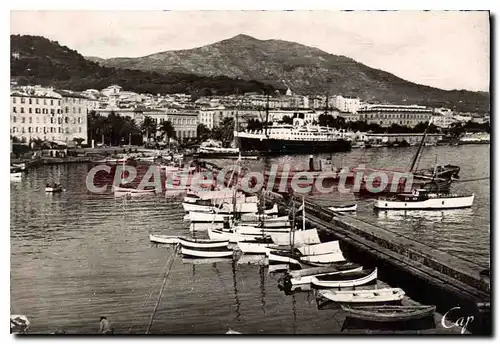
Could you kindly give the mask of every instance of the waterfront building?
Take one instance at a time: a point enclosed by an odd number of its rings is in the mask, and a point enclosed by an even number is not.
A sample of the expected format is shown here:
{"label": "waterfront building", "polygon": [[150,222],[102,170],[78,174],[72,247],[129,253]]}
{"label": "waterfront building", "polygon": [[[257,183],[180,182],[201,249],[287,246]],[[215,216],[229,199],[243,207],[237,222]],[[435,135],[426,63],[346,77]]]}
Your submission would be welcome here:
{"label": "waterfront building", "polygon": [[39,89],[30,88],[28,89],[11,92],[10,98],[11,112],[11,127],[10,132],[12,136],[18,138],[20,141],[28,143],[32,140],[37,139],[63,142],[67,144],[72,142],[74,138],[81,138],[85,144],[87,140],[87,114],[88,108],[87,99],[80,94],[66,91],[55,91],[52,89],[43,90]]}
{"label": "waterfront building", "polygon": [[440,128],[450,128],[452,124],[453,123],[457,121],[452,117],[454,116],[448,115],[437,114],[432,117],[432,123],[436,126]]}
{"label": "waterfront building", "polygon": [[413,127],[419,123],[429,121],[433,115],[433,109],[424,106],[412,105],[372,105],[358,110],[359,120],[378,124],[383,127],[388,127],[394,124],[402,125],[410,127]]}
{"label": "waterfront building", "polygon": [[167,109],[166,113],[167,115],[167,120],[171,121],[175,131],[177,140],[182,141],[186,139],[196,138],[197,134],[198,117],[199,115],[197,111],[182,109]]}

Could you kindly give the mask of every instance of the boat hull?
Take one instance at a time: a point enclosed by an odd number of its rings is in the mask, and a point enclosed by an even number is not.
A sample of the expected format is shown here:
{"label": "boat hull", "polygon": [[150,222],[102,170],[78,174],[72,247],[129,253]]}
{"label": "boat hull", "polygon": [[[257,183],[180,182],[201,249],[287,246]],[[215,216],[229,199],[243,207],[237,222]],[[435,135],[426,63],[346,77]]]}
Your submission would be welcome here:
{"label": "boat hull", "polygon": [[183,238],[179,238],[179,243],[184,247],[198,249],[222,248],[226,248],[229,243],[230,242],[226,240],[216,241],[211,241],[211,242],[208,240],[200,242],[190,240]]}
{"label": "boat hull", "polygon": [[186,257],[205,258],[215,258],[230,257],[233,255],[233,251],[228,250],[220,251],[205,251],[182,247],[181,250],[182,255]]}
{"label": "boat hull", "polygon": [[176,244],[180,243],[179,237],[177,236],[157,235],[150,234],[149,237],[151,242],[157,243],[168,244]]}
{"label": "boat hull", "polygon": [[435,312],[436,308],[435,306],[375,306],[377,307],[370,306],[362,307],[356,306],[354,307],[346,305],[341,305],[342,309],[346,312],[348,317],[371,322],[400,322],[421,319],[432,316]]}
{"label": "boat hull", "polygon": [[304,276],[296,277],[292,277],[290,280],[291,285],[311,284],[313,277],[315,277],[321,275],[332,275],[346,273],[357,272],[362,270],[364,268],[361,266],[357,267],[356,267],[346,270],[340,270],[330,272]]}
{"label": "boat hull", "polygon": [[316,229],[310,229],[308,230],[295,231],[292,235],[288,233],[272,233],[271,237],[274,243],[281,246],[287,246],[291,245],[291,241],[293,240],[293,244],[297,247],[305,245],[315,244],[319,244],[320,240]]}
{"label": "boat hull", "polygon": [[464,197],[436,198],[431,198],[426,200],[420,201],[411,201],[407,202],[401,201],[393,201],[381,199],[375,201],[374,208],[380,210],[433,210],[452,209],[467,208],[472,206],[474,198],[474,193],[470,196]]}
{"label": "boat hull", "polygon": [[351,148],[351,142],[343,139],[328,141],[307,141],[293,140],[271,139],[266,139],[262,140],[258,138],[251,138],[236,136],[241,151],[254,151],[265,152],[269,154],[312,153],[327,153],[349,151]]}
{"label": "boat hull", "polygon": [[344,291],[328,290],[320,291],[319,295],[331,301],[341,303],[361,304],[372,303],[384,303],[401,301],[405,295],[405,292],[399,288],[385,288],[381,289],[364,290],[350,291]]}
{"label": "boat hull", "polygon": [[266,254],[269,250],[268,245],[270,245],[266,243],[262,243],[242,242],[241,241],[237,243],[239,248],[243,253],[260,254]]}
{"label": "boat hull", "polygon": [[349,287],[353,287],[362,285],[370,283],[377,280],[377,269],[374,269],[372,272],[363,276],[355,277],[351,279],[333,280],[322,280],[317,277],[313,277],[311,282],[315,287],[322,288],[332,288]]}
{"label": "boat hull", "polygon": [[204,212],[195,212],[191,211],[190,213],[189,211],[190,221],[193,222],[207,223],[216,222],[223,222],[227,220],[233,216],[229,214],[219,214]]}
{"label": "boat hull", "polygon": [[309,263],[332,263],[345,261],[345,259],[342,253],[343,252],[337,252],[333,253],[328,253],[316,255],[305,256],[300,259],[302,262]]}

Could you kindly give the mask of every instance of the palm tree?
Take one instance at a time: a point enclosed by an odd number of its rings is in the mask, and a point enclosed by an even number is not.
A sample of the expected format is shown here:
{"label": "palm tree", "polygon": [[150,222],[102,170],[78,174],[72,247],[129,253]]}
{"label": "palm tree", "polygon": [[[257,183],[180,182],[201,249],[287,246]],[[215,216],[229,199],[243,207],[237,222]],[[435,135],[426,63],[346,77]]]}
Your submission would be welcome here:
{"label": "palm tree", "polygon": [[161,135],[163,138],[167,137],[167,141],[170,147],[170,138],[175,138],[176,136],[175,130],[171,122],[172,121],[164,121],[160,124],[159,129],[160,133],[161,131]]}
{"label": "palm tree", "polygon": [[151,134],[156,134],[156,123],[151,117],[147,116],[146,115],[141,125],[141,129],[142,133],[146,135],[146,140],[149,141],[150,135]]}

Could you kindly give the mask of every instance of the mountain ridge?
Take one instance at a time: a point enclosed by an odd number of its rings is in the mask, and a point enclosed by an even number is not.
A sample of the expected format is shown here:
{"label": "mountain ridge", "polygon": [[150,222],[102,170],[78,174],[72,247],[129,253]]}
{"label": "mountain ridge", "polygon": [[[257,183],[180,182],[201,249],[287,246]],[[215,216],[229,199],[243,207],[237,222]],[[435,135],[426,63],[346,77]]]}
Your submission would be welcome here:
{"label": "mountain ridge", "polygon": [[15,80],[20,84],[38,84],[80,91],[90,88],[102,89],[112,84],[119,84],[127,90],[143,93],[186,93],[195,95],[232,94],[236,92],[273,91],[274,87],[257,81],[236,79],[223,76],[208,77],[187,73],[172,72],[159,74],[154,72],[116,68],[103,66],[84,57],[76,51],[41,36],[19,35],[11,35],[11,78]]}
{"label": "mountain ridge", "polygon": [[345,56],[331,54],[315,47],[310,47],[299,43],[276,39],[261,40],[245,34],[240,34],[233,37],[199,47],[190,49],[164,51],[134,58],[121,57],[98,60],[99,64],[109,67],[135,69],[160,73],[176,72],[189,73],[211,77],[220,75],[247,80],[255,80],[281,88],[286,83],[295,92],[301,94],[321,94],[325,93],[357,96],[366,101],[419,104],[440,107],[448,107],[464,111],[489,112],[489,93],[464,90],[444,90],[430,86],[414,83],[382,70],[370,67]]}

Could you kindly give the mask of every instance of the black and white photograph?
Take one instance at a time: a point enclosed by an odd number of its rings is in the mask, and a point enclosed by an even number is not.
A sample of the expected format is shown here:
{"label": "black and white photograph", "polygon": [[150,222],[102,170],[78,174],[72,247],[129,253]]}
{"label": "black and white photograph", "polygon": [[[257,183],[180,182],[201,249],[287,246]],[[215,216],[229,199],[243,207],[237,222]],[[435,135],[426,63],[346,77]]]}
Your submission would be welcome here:
{"label": "black and white photograph", "polygon": [[490,58],[493,14],[486,10],[391,10],[33,10],[10,10],[10,250],[9,254],[10,335],[321,335],[491,336],[492,202]]}

